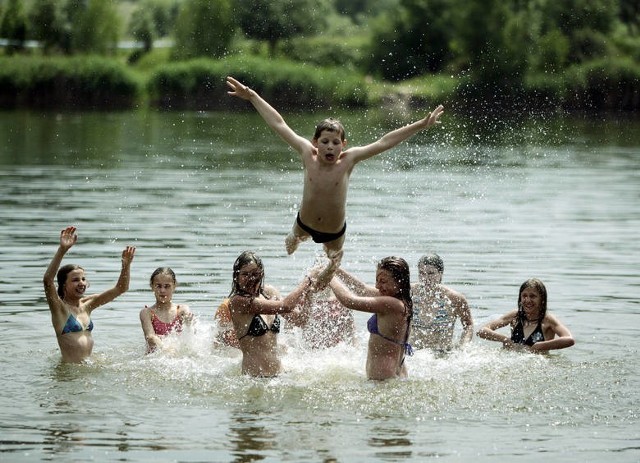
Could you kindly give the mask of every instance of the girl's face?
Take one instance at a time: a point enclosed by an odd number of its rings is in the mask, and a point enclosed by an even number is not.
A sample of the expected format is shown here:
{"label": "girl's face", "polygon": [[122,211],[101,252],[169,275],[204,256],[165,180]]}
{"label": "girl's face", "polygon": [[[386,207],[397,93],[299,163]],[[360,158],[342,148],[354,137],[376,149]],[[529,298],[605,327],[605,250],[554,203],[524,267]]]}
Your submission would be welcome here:
{"label": "girl's face", "polygon": [[527,319],[532,320],[537,319],[539,315],[540,311],[542,307],[542,299],[541,294],[534,288],[530,287],[524,289],[521,294],[520,299],[521,304]]}
{"label": "girl's face", "polygon": [[432,287],[442,282],[442,273],[438,269],[438,268],[432,265],[419,265],[419,277],[421,281],[424,285],[428,287]]}
{"label": "girl's face", "polygon": [[320,160],[330,164],[337,162],[343,149],[346,145],[346,140],[343,141],[339,133],[335,131],[323,130],[318,138],[313,140],[313,144],[318,150],[318,156]]}
{"label": "girl's face", "polygon": [[251,294],[257,294],[263,277],[263,270],[254,262],[250,262],[239,269],[237,280],[239,289]]}
{"label": "girl's face", "polygon": [[376,274],[376,287],[381,295],[395,297],[399,292],[400,288],[398,282],[395,281],[390,271],[383,269],[379,269]]}
{"label": "girl's face", "polygon": [[64,298],[78,299],[82,297],[88,287],[88,282],[85,276],[85,273],[83,269],[75,269],[68,273],[64,286]]}
{"label": "girl's face", "polygon": [[175,283],[170,275],[161,273],[154,277],[152,284],[152,289],[154,293],[157,303],[171,302],[176,287]]}

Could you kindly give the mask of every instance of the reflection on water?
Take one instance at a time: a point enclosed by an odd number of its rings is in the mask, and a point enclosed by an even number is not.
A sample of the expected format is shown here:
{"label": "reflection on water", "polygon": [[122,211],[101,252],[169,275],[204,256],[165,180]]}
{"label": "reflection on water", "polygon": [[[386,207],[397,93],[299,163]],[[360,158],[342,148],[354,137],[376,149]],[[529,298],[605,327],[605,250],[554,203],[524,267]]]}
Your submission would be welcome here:
{"label": "reflection on water", "polygon": [[412,442],[408,431],[392,427],[377,426],[373,426],[370,431],[371,436],[369,439],[368,445],[374,449],[378,448],[374,455],[383,461],[393,461],[404,460],[412,456],[411,446]]}
{"label": "reflection on water", "polygon": [[243,413],[231,414],[232,423],[229,428],[228,435],[230,441],[236,449],[233,453],[236,457],[235,461],[242,462],[257,461],[265,459],[265,451],[273,449],[274,443],[277,439],[277,434],[265,426],[265,420],[263,416],[269,414],[268,410],[256,411],[254,416],[248,416]]}
{"label": "reflection on water", "polygon": [[67,455],[73,453],[74,449],[83,444],[84,439],[81,436],[82,429],[79,427],[75,427],[72,425],[68,425],[55,429],[48,429],[45,435],[43,444],[44,446],[44,452],[54,455],[61,456]]}
{"label": "reflection on water", "polygon": [[[409,380],[376,383],[365,381],[366,314],[356,314],[356,344],[309,351],[299,332],[282,332],[284,373],[279,378],[258,380],[241,376],[239,351],[214,345],[213,311],[229,292],[233,260],[244,249],[254,249],[262,256],[268,281],[286,294],[323,251],[312,243],[304,243],[293,257],[285,257],[283,240],[292,225],[301,192],[302,173],[296,156],[274,137],[255,114],[187,113],[38,114],[0,112],[0,259],[3,269],[0,285],[4,394],[0,396],[0,451],[12,461],[56,458],[137,461],[396,461],[524,459],[599,460],[615,455],[617,461],[637,461],[638,384],[637,353],[638,283],[640,171],[638,121],[622,120],[531,119],[469,122],[449,113],[446,123],[396,150],[358,166],[352,175],[348,211],[349,228],[343,266],[373,284],[376,261],[387,255],[400,255],[409,260],[414,277],[419,256],[436,250],[445,259],[445,282],[468,296],[476,326],[515,307],[519,283],[532,276],[540,277],[548,287],[550,309],[572,330],[577,346],[544,357],[503,351],[498,346],[476,339],[467,349],[444,356],[421,350],[408,360]],[[122,246],[137,245],[130,292],[92,314],[96,344],[91,361],[82,365],[62,365],[41,286],[42,274],[56,247],[59,230],[70,223],[78,226],[79,242],[64,260],[84,265],[94,291],[110,287],[118,277]],[[170,265],[178,275],[177,301],[189,304],[198,318],[195,328],[167,341],[167,350],[147,356],[138,313],[154,300],[147,278],[160,265]],[[371,113],[339,115],[347,125],[351,145],[367,142],[403,121]],[[316,116],[291,116],[291,126],[311,134]]]}

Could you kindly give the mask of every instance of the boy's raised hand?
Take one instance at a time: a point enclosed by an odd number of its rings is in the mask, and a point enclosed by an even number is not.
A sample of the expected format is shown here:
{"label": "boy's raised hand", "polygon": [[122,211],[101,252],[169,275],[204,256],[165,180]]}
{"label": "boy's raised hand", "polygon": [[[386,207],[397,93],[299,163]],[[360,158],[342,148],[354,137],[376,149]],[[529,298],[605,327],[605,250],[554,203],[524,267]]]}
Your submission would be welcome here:
{"label": "boy's raised hand", "polygon": [[235,96],[246,100],[250,100],[250,90],[248,86],[244,85],[232,77],[228,75],[226,82],[231,89],[228,93],[228,95]]}
{"label": "boy's raised hand", "polygon": [[440,123],[439,118],[442,114],[444,111],[444,107],[440,104],[435,110],[431,112],[425,117],[426,123],[426,128],[430,127],[435,124],[439,124]]}

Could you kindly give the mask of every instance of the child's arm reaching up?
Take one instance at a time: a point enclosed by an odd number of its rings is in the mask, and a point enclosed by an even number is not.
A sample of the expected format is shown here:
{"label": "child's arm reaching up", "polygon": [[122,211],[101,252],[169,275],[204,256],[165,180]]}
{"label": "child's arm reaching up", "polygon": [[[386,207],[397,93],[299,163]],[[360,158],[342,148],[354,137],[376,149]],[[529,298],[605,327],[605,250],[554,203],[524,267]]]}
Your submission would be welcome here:
{"label": "child's arm reaching up", "polygon": [[429,113],[425,118],[405,126],[392,131],[386,134],[378,140],[370,144],[360,147],[355,147],[347,150],[348,154],[351,158],[354,164],[390,149],[419,132],[428,128],[437,123],[440,123],[439,119],[445,108],[440,104],[435,110]]}
{"label": "child's arm reaching up", "polygon": [[316,151],[310,141],[296,134],[286,123],[279,113],[253,90],[230,76],[227,79],[227,84],[231,89],[228,94],[251,102],[258,112],[269,126],[286,142],[300,154],[310,151]]}

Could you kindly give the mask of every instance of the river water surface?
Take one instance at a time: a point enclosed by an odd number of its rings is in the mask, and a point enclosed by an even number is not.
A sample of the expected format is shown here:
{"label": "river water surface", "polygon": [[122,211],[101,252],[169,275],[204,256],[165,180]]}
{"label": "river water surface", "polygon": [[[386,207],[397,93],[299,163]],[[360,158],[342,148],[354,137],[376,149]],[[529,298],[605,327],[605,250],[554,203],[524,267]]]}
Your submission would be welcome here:
{"label": "river water surface", "polygon": [[[321,254],[318,244],[304,243],[293,257],[285,254],[283,240],[293,223],[303,184],[299,159],[252,113],[64,113],[0,112],[0,256],[1,358],[0,451],[1,461],[107,461],[326,462],[473,461],[635,462],[640,460],[638,342],[639,337],[640,121],[529,117],[519,121],[473,120],[446,114],[440,126],[356,167],[351,179],[344,267],[373,285],[376,261],[390,254],[408,259],[415,280],[417,258],[429,251],[438,252],[445,260],[444,282],[467,295],[476,326],[515,307],[519,285],[530,276],[544,280],[549,293],[549,309],[571,329],[576,346],[544,356],[502,351],[499,345],[476,338],[466,349],[441,358],[423,350],[407,360],[410,379],[376,383],[365,380],[366,315],[356,314],[356,344],[310,352],[295,332],[282,333],[284,374],[272,380],[242,377],[239,352],[214,346],[213,311],[230,290],[232,262],[242,250],[255,249],[264,259],[267,281],[287,293]],[[94,292],[109,288],[117,279],[122,248],[129,243],[137,247],[130,291],[93,313],[95,346],[92,358],[84,365],[62,365],[42,288],[42,275],[57,246],[61,228],[77,225],[79,240],[63,261],[84,266]],[[172,266],[180,282],[175,300],[189,304],[198,318],[195,331],[172,340],[174,351],[146,356],[138,312],[154,300],[147,278],[160,265]],[[399,116],[342,113],[351,144],[367,143],[400,123]],[[286,119],[299,133],[311,135],[316,118],[291,114]]]}

